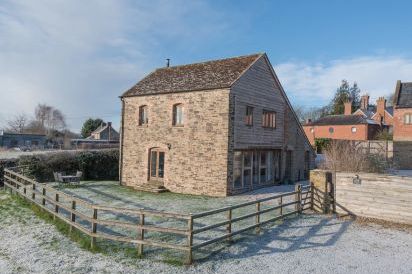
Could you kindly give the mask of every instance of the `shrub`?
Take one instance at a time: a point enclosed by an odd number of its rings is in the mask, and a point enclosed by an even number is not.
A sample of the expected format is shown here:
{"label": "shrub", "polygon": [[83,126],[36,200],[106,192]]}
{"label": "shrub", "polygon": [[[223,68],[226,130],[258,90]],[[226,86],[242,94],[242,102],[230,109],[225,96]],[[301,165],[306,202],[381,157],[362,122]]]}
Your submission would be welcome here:
{"label": "shrub", "polygon": [[18,160],[16,159],[12,159],[10,160],[0,160],[0,186],[3,186],[4,172],[4,168],[16,166]]}
{"label": "shrub", "polygon": [[325,161],[322,163],[321,168],[331,170],[350,172],[364,172],[383,173],[389,168],[389,164],[386,159],[382,156],[377,154],[369,154],[364,151],[361,147],[357,147],[354,142],[348,141],[341,141],[333,140],[324,148]]}
{"label": "shrub", "polygon": [[78,170],[83,172],[83,180],[118,180],[119,164],[119,150],[101,150],[99,151],[64,152],[49,154],[26,156],[22,156],[19,161],[19,165],[23,165],[26,166],[25,170],[27,175],[34,178],[39,181],[43,182],[48,181],[54,181],[53,172],[65,172],[69,174],[73,174]]}

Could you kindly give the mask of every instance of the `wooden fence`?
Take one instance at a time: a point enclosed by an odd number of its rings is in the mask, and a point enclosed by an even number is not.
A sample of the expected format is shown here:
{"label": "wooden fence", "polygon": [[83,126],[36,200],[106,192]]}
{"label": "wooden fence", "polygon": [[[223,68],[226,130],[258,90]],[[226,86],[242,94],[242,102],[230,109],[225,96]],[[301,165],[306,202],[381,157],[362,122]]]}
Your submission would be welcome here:
{"label": "wooden fence", "polygon": [[[94,204],[65,193],[45,184],[37,182],[21,174],[20,168],[4,169],[4,183],[6,187],[34,203],[47,212],[70,225],[70,229],[75,228],[91,237],[91,247],[95,247],[97,238],[133,244],[137,245],[137,254],[142,256],[144,246],[149,246],[179,250],[187,253],[187,264],[193,263],[193,251],[211,244],[231,240],[233,236],[254,229],[258,232],[263,225],[286,217],[295,214],[299,214],[308,209],[313,209],[313,185],[307,186],[296,185],[295,191],[281,194],[214,210],[193,214],[183,214],[160,211],[111,207]],[[214,223],[204,222],[205,219],[212,220],[219,214],[225,214],[225,220]],[[252,212],[235,217],[234,213],[250,207],[256,208]],[[224,227],[223,235],[213,236],[204,234],[214,230]],[[174,235],[173,241],[168,237],[161,236]],[[166,238],[170,241],[160,241],[159,238]],[[246,221],[253,218],[252,224]],[[151,218],[157,221],[147,221]],[[128,231],[125,236],[124,228]],[[238,229],[233,226],[239,224]],[[203,237],[196,237],[202,233]],[[288,210],[292,206],[293,210]]]}

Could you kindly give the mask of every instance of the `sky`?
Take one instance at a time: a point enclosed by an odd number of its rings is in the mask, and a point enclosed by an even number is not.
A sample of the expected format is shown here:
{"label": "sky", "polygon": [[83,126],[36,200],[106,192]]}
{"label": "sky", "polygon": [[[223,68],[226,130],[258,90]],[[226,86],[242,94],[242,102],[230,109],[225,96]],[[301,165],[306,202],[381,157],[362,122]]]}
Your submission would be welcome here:
{"label": "sky", "polygon": [[119,127],[121,105],[118,97],[146,74],[158,67],[164,67],[166,57],[175,65],[261,52],[266,52],[292,104],[308,107],[325,105],[329,102],[342,79],[357,83],[362,91],[369,94],[373,103],[379,96],[387,96],[394,91],[396,80],[412,81],[412,23],[408,12],[412,7],[412,1],[382,1],[320,0],[258,1],[152,0],[148,1],[104,0],[72,1],[54,0],[0,0],[0,127],[16,114],[24,113],[31,116],[37,103],[45,103],[60,109],[65,114],[69,128],[78,132],[84,120],[90,117],[99,117]]}

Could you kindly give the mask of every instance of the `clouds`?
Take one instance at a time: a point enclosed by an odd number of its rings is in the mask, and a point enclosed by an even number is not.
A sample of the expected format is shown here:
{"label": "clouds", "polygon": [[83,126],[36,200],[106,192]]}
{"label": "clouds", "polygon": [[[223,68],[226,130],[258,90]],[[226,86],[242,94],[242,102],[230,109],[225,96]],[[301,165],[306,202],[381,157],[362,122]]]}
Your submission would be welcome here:
{"label": "clouds", "polygon": [[161,52],[167,44],[177,40],[189,44],[203,35],[212,35],[211,32],[224,28],[224,22],[214,27],[210,24],[220,20],[219,14],[202,1],[165,1],[157,0],[144,2],[108,0],[72,1],[38,0],[40,1],[7,0],[0,2],[0,123],[13,113],[18,112],[32,113],[37,102],[50,104],[62,110],[67,116],[69,127],[78,130],[86,116],[98,116],[113,121],[117,126],[120,116],[120,103],[118,96],[133,84],[145,73],[164,62]]}
{"label": "clouds", "polygon": [[412,59],[394,56],[368,56],[356,58],[336,60],[325,63],[317,63],[313,64],[302,62],[289,62],[277,65],[275,69],[291,100],[295,103],[301,105],[314,106],[324,104],[329,102],[340,83],[343,78],[351,82],[356,81],[363,92],[367,92],[371,95],[371,100],[375,100],[380,96],[386,96],[394,92],[395,85],[397,80],[408,81],[412,81]]}

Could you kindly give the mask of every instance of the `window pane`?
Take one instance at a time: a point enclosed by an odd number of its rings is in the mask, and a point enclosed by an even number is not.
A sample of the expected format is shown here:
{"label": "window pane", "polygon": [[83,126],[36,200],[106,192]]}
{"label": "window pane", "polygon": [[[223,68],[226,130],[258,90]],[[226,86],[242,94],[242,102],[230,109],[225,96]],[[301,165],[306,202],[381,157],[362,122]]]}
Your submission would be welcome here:
{"label": "window pane", "polygon": [[267,175],[266,173],[267,169],[265,168],[261,168],[260,171],[260,183],[265,183],[267,179],[266,175]]}
{"label": "window pane", "polygon": [[246,168],[250,168],[251,166],[251,152],[246,151],[245,153],[244,151],[244,167]]}
{"label": "window pane", "polygon": [[253,107],[247,106],[246,107],[245,120],[245,124],[248,125],[252,125],[253,123]]}
{"label": "window pane", "polygon": [[156,177],[157,160],[157,153],[156,151],[152,151],[151,154],[151,176]]}
{"label": "window pane", "polygon": [[244,186],[249,186],[251,183],[251,170],[249,169],[246,170],[246,168],[243,172],[243,178]]}
{"label": "window pane", "polygon": [[259,159],[257,153],[255,153],[257,152],[253,153],[253,184],[258,184],[259,180],[259,165],[258,161]]}
{"label": "window pane", "polygon": [[261,166],[265,166],[266,164],[266,155],[267,153],[263,151],[264,152],[260,152],[261,164]]}
{"label": "window pane", "polygon": [[234,176],[233,180],[234,184],[234,188],[241,188],[242,186],[242,182],[241,178],[242,174],[242,152],[238,151],[237,150],[234,154]]}
{"label": "window pane", "polygon": [[158,177],[163,178],[164,176],[164,152],[159,152],[159,162],[158,173]]}
{"label": "window pane", "polygon": [[267,181],[270,180],[272,180],[274,176],[273,175],[273,152],[271,151],[270,150],[267,154]]}

